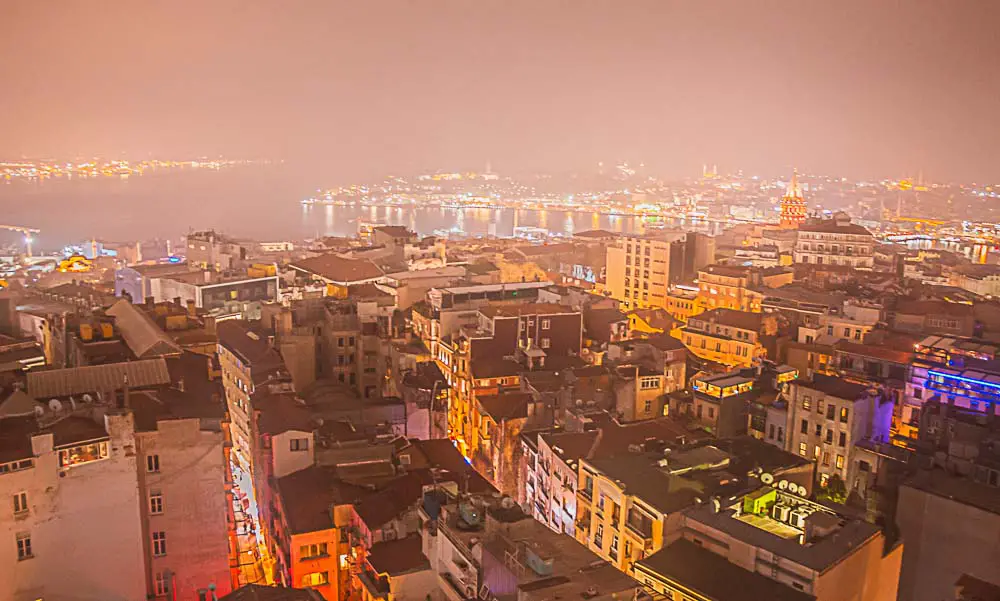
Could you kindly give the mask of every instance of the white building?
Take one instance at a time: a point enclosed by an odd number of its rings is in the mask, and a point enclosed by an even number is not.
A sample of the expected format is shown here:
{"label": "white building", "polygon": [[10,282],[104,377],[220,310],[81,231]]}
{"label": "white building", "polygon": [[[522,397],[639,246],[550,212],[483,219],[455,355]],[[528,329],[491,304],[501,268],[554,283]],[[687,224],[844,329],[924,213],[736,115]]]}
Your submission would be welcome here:
{"label": "white building", "polygon": [[136,484],[137,462],[132,414],[111,412],[101,419],[69,416],[41,427],[34,411],[42,406],[22,393],[16,393],[0,406],[0,496],[5,500],[0,506],[0,600],[33,601],[40,599],[91,599],[131,601],[147,598],[144,541],[139,512],[143,502]]}
{"label": "white building", "polygon": [[871,269],[874,263],[873,252],[875,241],[871,233],[865,228],[856,224],[852,224],[849,216],[841,212],[828,219],[810,219],[799,226],[798,235],[795,247],[794,258],[796,263],[824,265],[840,265],[863,269]]}

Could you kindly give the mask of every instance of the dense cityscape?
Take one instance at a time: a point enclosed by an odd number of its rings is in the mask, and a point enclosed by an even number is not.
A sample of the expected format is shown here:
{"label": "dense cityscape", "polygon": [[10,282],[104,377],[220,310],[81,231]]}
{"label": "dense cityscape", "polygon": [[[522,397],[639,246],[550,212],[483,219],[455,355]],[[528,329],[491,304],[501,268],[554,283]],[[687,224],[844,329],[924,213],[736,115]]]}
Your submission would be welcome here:
{"label": "dense cityscape", "polygon": [[10,2],[0,6],[0,181],[0,601],[1000,601],[1000,60],[1000,2],[676,0],[349,3],[335,1]]}
{"label": "dense cityscape", "polygon": [[[515,228],[514,235],[419,234],[402,225],[357,221],[357,235],[254,242],[214,230],[192,231],[175,241],[83,241],[54,253],[30,253],[30,243],[13,244],[3,260],[1,309],[0,485],[14,506],[1,522],[15,544],[4,550],[5,598],[108,598],[241,598],[258,587],[289,587],[287,599],[493,599],[504,595],[711,599],[941,599],[957,586],[982,587],[995,570],[993,542],[982,537],[1000,522],[995,393],[1000,377],[1000,274],[989,224],[918,213],[934,196],[969,189],[895,181],[853,185],[792,174],[782,182],[719,176],[710,169],[688,183],[632,185],[636,175],[620,168],[586,183],[591,192],[545,193],[525,185],[518,197],[498,174],[426,175],[373,188],[358,185],[307,203],[393,202],[486,203],[527,211],[568,210],[639,215],[643,231],[583,230],[570,235],[536,227]],[[101,568],[110,553],[122,558],[113,572]],[[53,561],[74,578],[52,580]]]}

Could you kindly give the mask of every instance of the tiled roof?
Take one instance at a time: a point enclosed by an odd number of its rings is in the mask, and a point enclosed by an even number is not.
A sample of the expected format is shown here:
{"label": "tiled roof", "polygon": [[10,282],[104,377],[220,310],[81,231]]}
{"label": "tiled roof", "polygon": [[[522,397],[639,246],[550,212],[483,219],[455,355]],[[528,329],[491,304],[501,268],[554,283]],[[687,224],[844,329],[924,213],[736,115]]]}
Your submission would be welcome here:
{"label": "tiled roof", "polygon": [[159,386],[170,383],[170,377],[165,358],[159,358],[120,363],[42,371],[31,370],[27,375],[28,393],[36,399],[43,399],[104,391],[114,391],[123,389],[127,383],[130,388],[145,388]]}
{"label": "tiled roof", "polygon": [[361,282],[381,277],[383,273],[372,261],[365,259],[350,259],[331,253],[301,260],[291,263],[291,267],[323,278],[334,282],[347,284],[354,282]]}
{"label": "tiled roof", "polygon": [[532,397],[530,393],[520,392],[513,392],[494,395],[477,395],[477,401],[487,415],[496,420],[526,418],[528,404]]}
{"label": "tiled roof", "polygon": [[121,299],[107,310],[107,314],[115,318],[115,323],[129,348],[139,359],[157,356],[180,354],[182,350],[146,313],[127,300]]}
{"label": "tiled roof", "polygon": [[735,310],[722,308],[716,308],[692,317],[689,320],[694,320],[727,326],[745,330],[759,332],[762,325],[763,314]]}

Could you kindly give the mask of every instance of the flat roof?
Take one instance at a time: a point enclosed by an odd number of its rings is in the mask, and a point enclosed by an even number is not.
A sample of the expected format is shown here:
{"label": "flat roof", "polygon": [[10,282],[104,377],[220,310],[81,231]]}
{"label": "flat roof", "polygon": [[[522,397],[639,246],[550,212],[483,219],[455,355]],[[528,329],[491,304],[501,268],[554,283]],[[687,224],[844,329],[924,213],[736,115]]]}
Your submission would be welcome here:
{"label": "flat roof", "polygon": [[717,513],[710,504],[692,506],[684,512],[687,520],[703,524],[728,535],[742,542],[771,552],[783,558],[818,572],[824,572],[842,559],[858,550],[867,542],[881,533],[880,527],[858,519],[840,518],[844,521],[834,534],[820,538],[807,545],[800,544],[797,539],[787,539],[735,518],[735,510],[731,507],[723,507]]}
{"label": "flat roof", "polygon": [[714,601],[734,601],[757,600],[782,601],[811,601],[815,597],[757,573],[746,570],[730,562],[726,558],[716,554],[686,539],[680,539],[635,564],[636,571],[660,577]]}

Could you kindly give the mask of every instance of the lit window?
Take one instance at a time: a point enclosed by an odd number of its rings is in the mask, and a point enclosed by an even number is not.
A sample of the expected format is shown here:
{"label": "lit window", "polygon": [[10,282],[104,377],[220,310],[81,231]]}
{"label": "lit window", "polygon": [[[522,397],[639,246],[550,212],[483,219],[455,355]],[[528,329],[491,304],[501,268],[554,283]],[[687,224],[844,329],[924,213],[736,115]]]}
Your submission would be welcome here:
{"label": "lit window", "polygon": [[300,546],[300,559],[308,559],[326,556],[327,554],[327,543],[315,543],[313,544]]}
{"label": "lit window", "polygon": [[844,461],[845,459],[843,455],[838,454],[836,460],[836,468],[839,469],[843,469],[844,465]]}
{"label": "lit window", "polygon": [[108,458],[108,441],[101,441],[103,442],[81,445],[59,450],[59,461],[60,467],[67,467],[96,461]]}
{"label": "lit window", "polygon": [[302,586],[307,587],[323,586],[329,583],[329,573],[324,571],[325,572],[318,572],[305,574],[302,579]]}
{"label": "lit window", "polygon": [[799,446],[799,454],[804,457],[807,456],[808,448],[807,449],[807,444],[805,442],[801,442]]}

